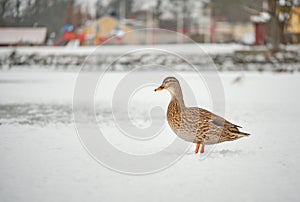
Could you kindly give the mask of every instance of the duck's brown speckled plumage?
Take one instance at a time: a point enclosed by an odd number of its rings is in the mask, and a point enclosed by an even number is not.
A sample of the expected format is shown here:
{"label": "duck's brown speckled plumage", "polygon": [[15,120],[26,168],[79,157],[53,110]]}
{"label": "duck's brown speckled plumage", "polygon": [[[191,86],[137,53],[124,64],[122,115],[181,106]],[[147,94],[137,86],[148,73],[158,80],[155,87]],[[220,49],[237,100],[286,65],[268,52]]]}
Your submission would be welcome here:
{"label": "duck's brown speckled plumage", "polygon": [[[181,88],[177,79],[173,77],[167,77],[164,81],[161,87],[157,88],[156,90],[166,89],[170,91],[172,96],[171,100],[168,107],[167,115],[167,119],[170,126],[174,133],[184,140],[198,144],[198,150],[199,148],[199,144],[203,144],[203,152],[204,150],[204,145],[207,145],[219,143],[226,141],[230,141],[238,139],[245,136],[250,135],[239,131],[240,126],[231,123],[223,118],[208,111],[207,110],[195,107],[185,107],[182,95]],[[197,148],[195,152],[198,152]]]}

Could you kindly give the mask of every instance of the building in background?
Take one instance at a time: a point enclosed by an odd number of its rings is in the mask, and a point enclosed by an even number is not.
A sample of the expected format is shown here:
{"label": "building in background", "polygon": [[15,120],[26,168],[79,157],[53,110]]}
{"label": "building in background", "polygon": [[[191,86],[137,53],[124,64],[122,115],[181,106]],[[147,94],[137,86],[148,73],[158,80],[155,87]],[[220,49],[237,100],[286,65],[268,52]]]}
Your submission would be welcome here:
{"label": "building in background", "polygon": [[245,37],[253,34],[254,30],[253,26],[250,22],[244,23],[232,23],[225,21],[221,21],[219,22],[215,22],[212,40],[213,43],[233,43],[233,42],[249,44],[253,44],[254,41],[252,42],[248,40],[245,40]]}
{"label": "building in background", "polygon": [[250,18],[250,19],[253,24],[255,31],[255,41],[254,45],[263,45],[267,43],[268,42],[267,38],[268,34],[268,24],[271,18],[270,14],[267,12],[261,12],[256,15],[252,15]]}
{"label": "building in background", "polygon": [[4,27],[0,28],[0,46],[18,46],[27,45],[25,46],[31,45],[29,46],[36,45],[45,45],[47,33],[47,28],[43,27],[34,28],[22,27],[7,27],[3,28]]}
{"label": "building in background", "polygon": [[[79,32],[84,35],[85,35],[85,40],[83,44],[84,45],[98,45],[103,43],[106,42],[110,44],[130,44],[134,43],[134,40],[131,34],[127,32],[133,31],[131,30],[133,29],[128,26],[123,24],[118,20],[110,16],[104,16],[97,20],[91,22],[87,25],[82,27]],[[114,37],[113,40],[107,40],[111,38]],[[124,34],[127,33],[129,34]]]}
{"label": "building in background", "polygon": [[299,43],[300,41],[300,6],[294,6],[290,8],[289,20],[287,25],[286,30],[289,34],[290,42],[295,43]]}

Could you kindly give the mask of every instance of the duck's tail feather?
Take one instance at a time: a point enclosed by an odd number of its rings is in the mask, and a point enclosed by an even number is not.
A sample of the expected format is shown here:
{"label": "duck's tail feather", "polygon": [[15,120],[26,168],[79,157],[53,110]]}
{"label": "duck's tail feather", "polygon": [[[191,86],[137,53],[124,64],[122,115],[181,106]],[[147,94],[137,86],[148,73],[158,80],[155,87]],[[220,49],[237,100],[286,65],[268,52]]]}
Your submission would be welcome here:
{"label": "duck's tail feather", "polygon": [[251,134],[239,131],[239,128],[235,127],[231,127],[230,129],[229,127],[229,131],[235,134],[236,135],[238,135],[238,138],[248,136]]}
{"label": "duck's tail feather", "polygon": [[245,137],[251,135],[249,133],[241,132],[240,131],[235,133],[238,135],[238,138]]}

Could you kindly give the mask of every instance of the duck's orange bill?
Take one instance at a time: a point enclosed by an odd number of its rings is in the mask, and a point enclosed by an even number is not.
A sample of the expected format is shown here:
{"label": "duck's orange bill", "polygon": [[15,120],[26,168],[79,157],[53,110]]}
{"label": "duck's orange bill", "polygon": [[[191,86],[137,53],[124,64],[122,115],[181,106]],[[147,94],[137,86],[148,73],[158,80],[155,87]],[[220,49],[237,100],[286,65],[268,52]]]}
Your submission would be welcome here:
{"label": "duck's orange bill", "polygon": [[153,91],[160,91],[164,89],[164,88],[165,87],[161,86],[157,88]]}

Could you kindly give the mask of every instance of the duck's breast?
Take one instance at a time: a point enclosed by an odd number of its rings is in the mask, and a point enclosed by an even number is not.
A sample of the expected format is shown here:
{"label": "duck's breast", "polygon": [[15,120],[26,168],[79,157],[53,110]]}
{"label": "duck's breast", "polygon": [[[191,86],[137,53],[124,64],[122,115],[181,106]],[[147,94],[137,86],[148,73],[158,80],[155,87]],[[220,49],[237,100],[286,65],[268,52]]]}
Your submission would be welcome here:
{"label": "duck's breast", "polygon": [[175,134],[186,141],[193,142],[195,137],[196,133],[191,132],[189,126],[184,119],[185,117],[185,113],[184,106],[181,106],[179,102],[176,100],[172,100],[169,105],[168,108],[167,117],[168,123]]}
{"label": "duck's breast", "polygon": [[171,100],[171,102],[169,104],[167,114],[167,119],[168,123],[173,131],[177,134],[179,131],[181,127],[182,118],[182,114],[181,107],[179,102],[175,100]]}

